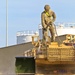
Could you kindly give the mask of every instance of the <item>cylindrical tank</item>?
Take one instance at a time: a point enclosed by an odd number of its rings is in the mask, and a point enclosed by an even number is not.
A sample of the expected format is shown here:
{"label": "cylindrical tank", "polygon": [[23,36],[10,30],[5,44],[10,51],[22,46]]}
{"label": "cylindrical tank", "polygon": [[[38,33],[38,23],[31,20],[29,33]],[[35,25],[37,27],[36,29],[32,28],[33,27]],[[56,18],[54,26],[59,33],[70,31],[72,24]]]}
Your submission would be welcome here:
{"label": "cylindrical tank", "polygon": [[43,25],[39,24],[39,38],[42,39],[43,37],[42,30],[42,26]]}
{"label": "cylindrical tank", "polygon": [[32,40],[32,36],[34,35],[38,35],[38,32],[28,31],[24,31],[22,32],[18,32],[17,35],[17,44],[25,43],[33,41]]}
{"label": "cylindrical tank", "polygon": [[17,36],[17,44],[25,43],[30,42],[32,41],[32,37],[31,39],[32,35],[20,35],[22,36]]}

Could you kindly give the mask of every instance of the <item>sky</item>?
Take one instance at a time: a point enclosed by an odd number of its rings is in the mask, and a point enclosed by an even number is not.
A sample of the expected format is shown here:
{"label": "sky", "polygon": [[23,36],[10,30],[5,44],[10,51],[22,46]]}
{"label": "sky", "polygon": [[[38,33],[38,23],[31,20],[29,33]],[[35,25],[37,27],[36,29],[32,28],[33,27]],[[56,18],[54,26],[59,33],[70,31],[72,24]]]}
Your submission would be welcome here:
{"label": "sky", "polygon": [[[41,22],[41,12],[44,11],[44,6],[47,4],[49,4],[52,10],[56,13],[56,17],[57,17],[55,22],[75,22],[75,0],[8,0],[8,46],[14,45],[18,42],[16,42],[17,40],[16,34],[18,31],[33,30],[35,31],[38,30],[38,26]],[[6,0],[0,0],[0,47],[5,47],[6,45]]]}

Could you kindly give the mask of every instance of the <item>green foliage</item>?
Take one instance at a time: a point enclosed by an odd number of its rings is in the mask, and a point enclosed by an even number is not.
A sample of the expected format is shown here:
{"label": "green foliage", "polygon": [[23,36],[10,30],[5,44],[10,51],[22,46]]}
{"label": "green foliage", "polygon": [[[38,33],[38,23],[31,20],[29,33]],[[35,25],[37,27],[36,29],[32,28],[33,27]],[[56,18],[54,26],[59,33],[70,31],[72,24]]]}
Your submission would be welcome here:
{"label": "green foliage", "polygon": [[23,58],[19,57],[21,58],[16,58],[16,65],[15,63],[16,69],[16,73],[35,73],[35,60],[33,58],[29,58],[21,57]]}

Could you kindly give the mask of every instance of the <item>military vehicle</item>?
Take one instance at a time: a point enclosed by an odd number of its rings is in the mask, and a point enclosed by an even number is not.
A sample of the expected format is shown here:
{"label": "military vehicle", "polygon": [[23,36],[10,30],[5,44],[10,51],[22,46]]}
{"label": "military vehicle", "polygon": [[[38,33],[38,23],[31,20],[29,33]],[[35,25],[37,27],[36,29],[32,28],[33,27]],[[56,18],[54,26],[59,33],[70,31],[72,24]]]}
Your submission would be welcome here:
{"label": "military vehicle", "polygon": [[34,69],[34,72],[31,72],[33,73],[28,75],[33,75],[31,74],[36,75],[74,75],[75,73],[75,46],[74,45],[68,46],[67,46],[64,44],[58,44],[58,42],[50,42],[52,43],[46,42],[46,46],[44,46],[42,41],[40,39],[39,41],[39,36],[33,36],[32,39],[33,48],[24,52],[23,57],[25,58],[29,57],[27,58],[32,58],[30,57],[34,58],[34,60],[35,62],[33,67],[31,68]]}

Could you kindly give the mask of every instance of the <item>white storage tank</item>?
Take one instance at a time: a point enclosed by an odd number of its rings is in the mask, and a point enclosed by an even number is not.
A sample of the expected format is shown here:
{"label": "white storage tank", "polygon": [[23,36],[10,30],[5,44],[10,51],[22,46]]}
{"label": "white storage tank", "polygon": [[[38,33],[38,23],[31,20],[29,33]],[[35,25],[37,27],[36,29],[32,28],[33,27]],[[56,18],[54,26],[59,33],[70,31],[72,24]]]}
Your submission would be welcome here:
{"label": "white storage tank", "polygon": [[36,32],[32,31],[23,31],[21,32],[17,32],[17,44],[25,43],[33,41],[32,40],[32,36],[34,35],[38,35],[38,34],[37,30]]}
{"label": "white storage tank", "polygon": [[43,25],[39,24],[39,38],[42,39],[43,37],[42,30],[42,26]]}

